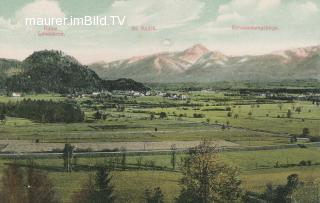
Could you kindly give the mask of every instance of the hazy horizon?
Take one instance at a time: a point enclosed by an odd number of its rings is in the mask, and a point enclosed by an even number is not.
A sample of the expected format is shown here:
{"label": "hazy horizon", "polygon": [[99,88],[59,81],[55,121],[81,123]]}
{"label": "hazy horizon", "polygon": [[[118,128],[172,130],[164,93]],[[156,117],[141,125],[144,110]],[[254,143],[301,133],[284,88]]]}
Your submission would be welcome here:
{"label": "hazy horizon", "polygon": [[[218,2],[210,0],[167,0],[160,2],[153,0],[71,0],[67,1],[57,0],[24,0],[14,1],[4,0],[0,9],[0,57],[22,60],[35,51],[46,49],[60,50],[77,58],[81,63],[88,64],[99,61],[104,61],[108,62],[121,59],[164,52],[182,51],[196,44],[202,44],[210,50],[217,50],[227,55],[259,55],[281,50],[320,45],[320,29],[317,29],[320,18],[320,2],[312,0],[222,0]],[[113,15],[126,16],[125,26],[115,26],[110,28],[95,26],[56,26],[57,32],[61,32],[65,36],[39,36],[39,32],[43,32],[43,26],[34,27],[24,26],[24,19],[29,18],[61,18],[73,16],[79,17],[88,16],[109,16]],[[272,30],[246,29],[233,29],[240,26],[245,27],[270,27],[277,28]]]}
{"label": "hazy horizon", "polygon": [[[163,53],[165,53],[169,51],[161,51],[153,53],[148,53],[144,55],[134,55],[126,57],[115,59],[109,61],[101,59],[102,60],[98,60],[87,63],[84,62],[80,59],[73,55],[63,50],[59,50],[57,51],[61,51],[66,54],[74,57],[80,62],[85,65],[89,65],[95,63],[101,62],[105,62],[107,63],[119,60],[125,60],[125,59],[137,57],[142,56],[147,56]],[[320,46],[320,44],[315,44],[317,45],[312,45],[301,47],[290,47],[285,49],[269,51],[270,52],[255,54],[228,54],[224,52],[222,52],[222,53],[227,56],[256,56],[274,53],[274,52],[278,52],[288,50],[302,48],[312,47],[316,46]],[[32,54],[33,53],[38,51],[49,50],[55,50],[57,49],[52,49],[46,48],[48,49],[42,49],[31,51],[26,57],[20,58],[7,58],[0,56],[0,58],[8,59],[12,59],[22,61]],[[169,52],[177,52],[183,51],[190,48],[195,45],[190,45],[192,46],[186,47],[185,49],[177,50],[173,50]],[[199,44],[205,47],[210,51],[219,51],[221,52],[220,50],[211,49],[202,44]]]}

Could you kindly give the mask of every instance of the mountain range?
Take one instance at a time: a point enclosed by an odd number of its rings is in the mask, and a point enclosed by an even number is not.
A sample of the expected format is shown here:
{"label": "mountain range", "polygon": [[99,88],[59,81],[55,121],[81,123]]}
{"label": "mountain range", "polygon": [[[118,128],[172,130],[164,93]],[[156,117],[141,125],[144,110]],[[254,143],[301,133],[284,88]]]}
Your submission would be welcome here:
{"label": "mountain range", "polygon": [[144,56],[134,57],[127,59],[110,62],[109,63],[103,62],[92,64],[88,66],[93,70],[101,77],[105,79],[116,79],[122,77],[128,77],[141,82],[157,82],[161,83],[180,82],[207,82],[230,81],[261,81],[265,82],[298,79],[320,79],[320,46],[315,46],[278,51],[263,55],[228,56],[219,51],[211,51],[201,44],[197,44],[181,52],[166,52]]}
{"label": "mountain range", "polygon": [[21,62],[20,61],[5,59],[0,59],[0,71],[1,75],[0,82],[0,87],[7,90],[7,92],[25,92],[46,93],[50,92],[63,93],[90,92],[104,90],[127,90],[146,91],[148,88],[143,85],[143,84],[130,79],[121,78],[116,80],[103,80],[93,71],[86,66],[82,65],[73,57],[66,54],[61,51],[51,50],[42,50],[34,53]]}

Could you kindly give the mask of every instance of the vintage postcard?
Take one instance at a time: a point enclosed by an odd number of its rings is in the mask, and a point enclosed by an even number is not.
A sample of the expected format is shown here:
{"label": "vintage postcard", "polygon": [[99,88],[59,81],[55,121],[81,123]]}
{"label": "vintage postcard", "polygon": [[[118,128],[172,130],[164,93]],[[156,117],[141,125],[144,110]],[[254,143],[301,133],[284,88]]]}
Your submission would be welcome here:
{"label": "vintage postcard", "polygon": [[0,0],[0,203],[216,203],[320,203],[320,0]]}

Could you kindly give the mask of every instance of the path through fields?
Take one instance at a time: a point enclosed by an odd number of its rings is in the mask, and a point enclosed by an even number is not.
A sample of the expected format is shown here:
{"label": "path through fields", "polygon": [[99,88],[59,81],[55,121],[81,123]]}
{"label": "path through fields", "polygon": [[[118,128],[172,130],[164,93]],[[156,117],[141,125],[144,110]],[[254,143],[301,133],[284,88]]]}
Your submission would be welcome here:
{"label": "path through fields", "polygon": [[[176,149],[185,149],[193,147],[199,145],[200,141],[170,141],[148,142],[142,142],[100,142],[76,143],[72,143],[76,148],[81,149],[87,149],[89,148],[93,151],[100,151],[108,149],[108,150],[119,149],[123,147],[128,151],[143,150],[166,150],[170,149],[172,145],[176,145]],[[65,143],[35,143],[31,141],[25,140],[0,140],[0,145],[4,146],[0,152],[13,152],[17,153],[32,152],[47,152],[59,149],[63,149]],[[212,145],[219,147],[233,147],[238,146],[238,144],[230,142],[223,140],[212,141]]]}

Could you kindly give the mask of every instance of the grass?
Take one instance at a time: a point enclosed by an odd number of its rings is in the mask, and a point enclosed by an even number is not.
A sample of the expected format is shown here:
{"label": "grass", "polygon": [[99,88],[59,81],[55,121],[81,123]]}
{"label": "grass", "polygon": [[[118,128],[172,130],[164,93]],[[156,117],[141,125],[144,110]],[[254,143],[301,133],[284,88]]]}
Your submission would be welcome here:
{"label": "grass", "polygon": [[[297,164],[302,160],[310,160],[314,163],[318,162],[320,157],[318,148],[311,148],[251,151],[229,152],[224,152],[219,155],[222,160],[240,169],[241,175],[241,179],[243,183],[243,189],[252,191],[261,192],[265,189],[265,185],[270,182],[275,185],[284,184],[287,176],[294,173],[298,174],[302,181],[308,182],[320,178],[320,165],[306,166],[300,166],[285,168],[274,168],[275,161],[278,161],[283,164],[287,164],[287,159],[291,163]],[[151,160],[155,161],[155,165],[164,167],[168,171],[150,170],[143,170],[132,169],[125,171],[117,171],[112,172],[113,179],[113,183],[115,187],[115,193],[118,198],[117,202],[139,202],[143,201],[143,194],[145,189],[152,188],[160,186],[166,198],[166,202],[173,202],[174,198],[178,195],[180,190],[179,181],[182,175],[179,171],[180,159],[184,154],[177,154],[177,162],[178,172],[171,171],[170,154],[168,155],[157,155],[143,156],[143,163],[147,160]],[[62,170],[63,163],[62,159],[38,159],[36,161],[42,169],[48,171],[58,193],[63,202],[70,202],[71,195],[81,189],[81,184],[86,180],[90,171],[83,170],[66,173]],[[78,158],[77,164],[81,166],[87,165],[92,167],[98,163],[108,163],[108,158],[102,157],[94,157],[90,158]],[[138,156],[127,156],[127,165],[135,165]],[[0,160],[0,169],[3,169],[10,160]],[[25,163],[25,160],[20,160],[19,163]]]}
{"label": "grass", "polygon": [[[179,181],[183,175],[178,172],[167,171],[137,170],[131,170],[129,171],[116,171],[112,172],[113,182],[112,182],[115,187],[115,194],[117,197],[117,202],[131,202],[135,203],[142,202],[145,189],[151,189],[156,187],[160,187],[165,196],[165,202],[173,202],[174,198],[178,196],[180,189]],[[252,170],[241,170],[241,178],[244,191],[248,190],[252,191],[261,192],[264,190],[267,183],[271,183],[274,185],[285,184],[287,176],[294,173],[299,175],[301,180],[307,182],[320,178],[320,166],[312,166],[310,167],[275,168]],[[80,190],[82,184],[87,179],[90,172],[84,171],[77,171],[70,173],[59,171],[49,170],[49,175],[54,185],[58,195],[63,202],[70,202],[72,195]],[[62,160],[55,159],[51,160],[37,160],[38,163],[43,166],[62,167]],[[159,165],[164,164],[168,164],[167,160],[164,160],[163,157],[155,156],[146,157],[146,159],[156,160]],[[4,169],[6,161],[2,160],[1,163],[0,168]],[[85,158],[82,162],[89,162]],[[97,160],[91,162],[92,166]],[[244,152],[243,156],[238,158],[246,157]],[[233,156],[233,161],[237,160]],[[129,159],[128,162],[133,161]],[[270,152],[265,152],[266,154]]]}
{"label": "grass", "polygon": [[[104,104],[101,104],[93,100],[93,107],[102,108],[107,114],[107,120],[103,121],[97,121],[93,120],[92,116],[95,110],[91,108],[83,106],[88,122],[84,123],[64,124],[51,124],[37,123],[29,120],[18,118],[9,118],[4,126],[2,123],[0,130],[0,139],[27,139],[29,140],[40,139],[44,142],[64,142],[68,139],[74,142],[121,141],[157,141],[180,140],[198,140],[202,137],[208,137],[212,139],[225,139],[243,145],[258,145],[281,144],[289,143],[287,135],[291,134],[300,135],[303,128],[310,128],[310,135],[319,136],[320,130],[320,107],[309,102],[297,101],[293,103],[283,103],[280,109],[278,100],[271,104],[254,104],[255,100],[251,98],[247,100],[237,96],[233,97],[225,97],[222,93],[208,92],[203,93],[197,92],[188,94],[189,104],[185,101],[168,99],[156,96],[131,98],[123,101],[128,103],[124,112],[119,112],[113,108],[104,108]],[[67,99],[58,95],[29,95],[24,98],[61,100]],[[168,118],[150,120],[150,112],[158,113],[163,112],[167,112]],[[172,105],[179,105],[179,107],[160,108],[160,107],[147,108],[143,107],[144,103],[148,103],[157,106],[161,106],[163,102]],[[232,117],[227,117],[228,111],[208,111],[205,109],[216,109],[214,108],[226,109],[227,107],[231,108]],[[23,99],[1,96],[0,101],[5,102]],[[223,130],[216,123],[222,125],[228,123],[232,128],[228,130]],[[292,110],[293,114],[291,118],[286,118],[286,113],[288,109]],[[193,118],[193,113],[204,114],[204,118]],[[293,107],[302,107],[302,112],[300,113],[294,111]],[[123,128],[105,128],[105,126],[119,126],[119,122]],[[77,101],[92,100],[88,98],[82,98]],[[240,102],[244,103],[244,105],[234,105]],[[236,113],[239,117],[237,119],[233,118]],[[113,103],[112,99],[106,101]],[[255,105],[245,104],[250,102]],[[154,132],[156,127],[159,132]],[[202,106],[191,106],[194,105],[204,105]],[[186,116],[178,117],[181,114]],[[248,115],[250,111],[253,115]]]}
{"label": "grass", "polygon": [[[44,143],[82,143],[150,141],[159,141],[164,142],[173,141],[198,141],[205,137],[214,140],[226,140],[242,146],[258,146],[290,144],[289,135],[301,135],[303,128],[309,128],[312,136],[320,136],[320,107],[307,101],[296,101],[292,103],[282,103],[283,101],[272,100],[257,104],[257,99],[263,99],[258,96],[251,96],[245,97],[235,96],[229,97],[224,95],[225,92],[191,92],[187,94],[188,100],[173,100],[157,96],[129,98],[125,99],[121,96],[105,99],[101,102],[95,99],[87,98],[77,99],[85,113],[87,122],[70,124],[58,123],[53,124],[39,123],[24,118],[8,118],[5,124],[0,124],[0,140],[33,140],[38,139]],[[287,176],[296,172],[304,182],[320,178],[320,158],[319,149],[315,147],[304,148],[252,151],[224,152],[219,155],[222,160],[240,169],[244,190],[256,191],[260,192],[264,190],[267,183],[271,181],[274,185],[285,184]],[[170,154],[166,155],[157,155],[143,156],[143,163],[151,160],[162,170],[136,170],[137,156],[127,156],[127,162],[131,169],[126,171],[116,171],[112,172],[117,202],[143,202],[143,194],[145,189],[160,186],[165,196],[166,202],[173,202],[180,190],[179,181],[182,175],[179,171],[180,160],[185,154],[177,154],[177,171],[171,171]],[[48,172],[61,199],[65,202],[70,202],[72,194],[79,190],[81,185],[91,171],[82,170],[66,173],[62,171],[62,159],[36,159],[42,169]],[[108,163],[108,157],[93,157],[91,158],[78,158],[78,166],[93,166],[97,163]],[[63,100],[67,98],[56,95],[28,95],[23,98],[54,100]],[[313,166],[299,166],[284,168],[275,168],[276,162],[280,165],[297,164],[302,160],[312,162]],[[102,110],[108,115],[106,120],[94,120],[92,116],[96,109]],[[122,101],[126,107],[124,112],[120,112],[114,107],[110,108],[106,106]],[[12,102],[24,99],[0,96],[0,102]],[[0,160],[0,170],[2,170],[10,160]],[[166,112],[168,116],[166,119],[158,119],[159,112]],[[204,118],[193,118],[193,113],[204,114]],[[293,113],[290,118],[285,117],[289,108]],[[156,113],[156,119],[150,120],[150,112]],[[93,104],[89,106],[84,104],[85,100],[91,100]],[[232,117],[228,117],[227,107],[231,108]],[[297,107],[303,107],[300,113],[293,110]],[[222,124],[227,125],[228,122],[229,127],[225,129],[220,128]],[[239,118],[233,118],[236,113]],[[214,109],[224,109],[219,111]]]}

